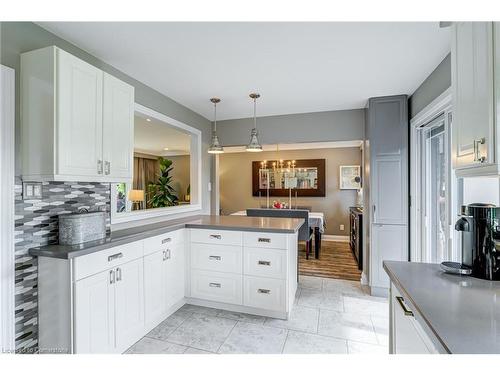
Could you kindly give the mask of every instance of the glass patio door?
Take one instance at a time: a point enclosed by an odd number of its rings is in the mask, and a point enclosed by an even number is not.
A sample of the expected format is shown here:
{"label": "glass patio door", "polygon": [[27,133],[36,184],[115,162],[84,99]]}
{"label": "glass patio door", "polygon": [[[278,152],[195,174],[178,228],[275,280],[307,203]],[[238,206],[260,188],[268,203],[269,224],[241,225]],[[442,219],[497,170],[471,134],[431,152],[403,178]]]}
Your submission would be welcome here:
{"label": "glass patio door", "polygon": [[421,190],[422,198],[421,202],[422,222],[422,261],[436,263],[451,259],[450,222],[450,173],[451,167],[449,157],[448,125],[444,114],[443,114],[420,129],[420,144]]}

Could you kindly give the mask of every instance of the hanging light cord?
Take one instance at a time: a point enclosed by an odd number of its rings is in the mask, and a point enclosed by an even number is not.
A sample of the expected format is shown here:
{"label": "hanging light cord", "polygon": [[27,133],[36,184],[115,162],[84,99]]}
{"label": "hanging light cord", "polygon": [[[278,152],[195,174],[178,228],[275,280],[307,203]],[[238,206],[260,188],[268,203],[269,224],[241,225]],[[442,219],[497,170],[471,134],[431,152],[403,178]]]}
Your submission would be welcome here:
{"label": "hanging light cord", "polygon": [[217,103],[214,103],[214,129],[214,133],[216,133],[217,119]]}
{"label": "hanging light cord", "polygon": [[256,113],[256,98],[253,98],[254,104],[254,128],[257,129]]}

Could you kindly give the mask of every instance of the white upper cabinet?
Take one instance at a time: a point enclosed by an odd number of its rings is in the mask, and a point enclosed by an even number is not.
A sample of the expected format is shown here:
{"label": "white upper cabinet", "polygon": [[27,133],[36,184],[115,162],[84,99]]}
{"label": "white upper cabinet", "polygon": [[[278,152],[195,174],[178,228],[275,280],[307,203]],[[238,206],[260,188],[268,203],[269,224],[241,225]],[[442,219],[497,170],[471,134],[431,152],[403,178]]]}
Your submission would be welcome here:
{"label": "white upper cabinet", "polygon": [[103,149],[104,175],[112,178],[125,179],[130,178],[133,163],[134,121],[134,88],[131,86],[104,72],[103,97]]}
{"label": "white upper cabinet", "polygon": [[116,182],[126,182],[132,179],[134,96],[134,88],[55,46],[52,46],[21,54],[21,72],[22,174],[24,179],[59,181]]}
{"label": "white upper cabinet", "polygon": [[452,127],[452,162],[458,176],[473,176],[498,174],[499,168],[497,152],[496,126],[496,102],[498,98],[495,94],[495,76],[499,62],[498,56],[499,40],[493,34],[498,33],[497,26],[490,22],[458,22],[453,24],[452,35],[452,71],[453,105],[454,115]]}

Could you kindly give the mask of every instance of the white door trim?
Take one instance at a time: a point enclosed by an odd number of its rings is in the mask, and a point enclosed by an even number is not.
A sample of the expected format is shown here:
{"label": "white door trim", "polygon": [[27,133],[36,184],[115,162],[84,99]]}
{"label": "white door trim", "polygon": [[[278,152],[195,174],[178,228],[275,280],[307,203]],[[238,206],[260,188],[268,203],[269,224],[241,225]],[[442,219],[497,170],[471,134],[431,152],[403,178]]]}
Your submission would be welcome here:
{"label": "white door trim", "polygon": [[1,72],[0,77],[0,107],[1,111],[0,120],[0,165],[1,169],[0,190],[0,294],[0,352],[7,353],[15,351],[15,266],[14,243],[14,177],[15,171],[14,161],[15,133],[15,71],[5,66],[0,65]]}
{"label": "white door trim", "polygon": [[410,209],[410,257],[411,261],[418,262],[423,261],[420,250],[421,246],[421,241],[422,229],[420,223],[420,217],[421,213],[420,208],[422,203],[420,199],[421,194],[419,186],[421,179],[419,167],[417,169],[419,154],[419,136],[418,129],[431,121],[442,113],[449,111],[452,105],[452,93],[451,86],[424,108],[410,120],[410,144],[412,145],[410,153],[410,196],[411,200]]}

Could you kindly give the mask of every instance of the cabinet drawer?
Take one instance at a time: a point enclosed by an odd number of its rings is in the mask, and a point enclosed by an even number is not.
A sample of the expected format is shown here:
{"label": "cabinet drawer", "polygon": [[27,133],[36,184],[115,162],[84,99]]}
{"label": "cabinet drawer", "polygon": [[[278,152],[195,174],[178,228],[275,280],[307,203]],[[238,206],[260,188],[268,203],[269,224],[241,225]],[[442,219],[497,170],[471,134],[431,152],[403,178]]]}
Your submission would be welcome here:
{"label": "cabinet drawer", "polygon": [[214,301],[242,305],[242,275],[241,275],[208,271],[194,270],[191,273],[191,297]]}
{"label": "cabinet drawer", "polygon": [[278,249],[286,249],[286,234],[271,233],[251,232],[243,232],[243,242],[244,246],[249,247],[273,248]]}
{"label": "cabinet drawer", "polygon": [[285,280],[282,280],[249,276],[244,276],[244,305],[251,307],[279,311],[285,311],[286,301],[286,284]]}
{"label": "cabinet drawer", "polygon": [[286,273],[287,259],[285,250],[255,248],[245,247],[244,250],[244,275],[261,276],[282,279],[286,279]]}
{"label": "cabinet drawer", "polygon": [[240,246],[193,243],[191,245],[191,267],[194,269],[198,269],[212,271],[225,272],[241,274],[242,272],[242,247]]}
{"label": "cabinet drawer", "polygon": [[242,233],[237,231],[231,231],[203,229],[191,229],[191,242],[199,243],[231,245],[242,246]]}
{"label": "cabinet drawer", "polygon": [[105,270],[128,262],[138,258],[143,257],[143,240],[115,247],[84,256],[79,257],[74,260],[74,279],[78,280]]}
{"label": "cabinet drawer", "polygon": [[166,233],[165,234],[152,237],[148,238],[144,240],[144,254],[146,255],[151,254],[157,251],[166,249],[170,246],[173,246],[184,242],[185,231],[184,229],[181,229]]}

